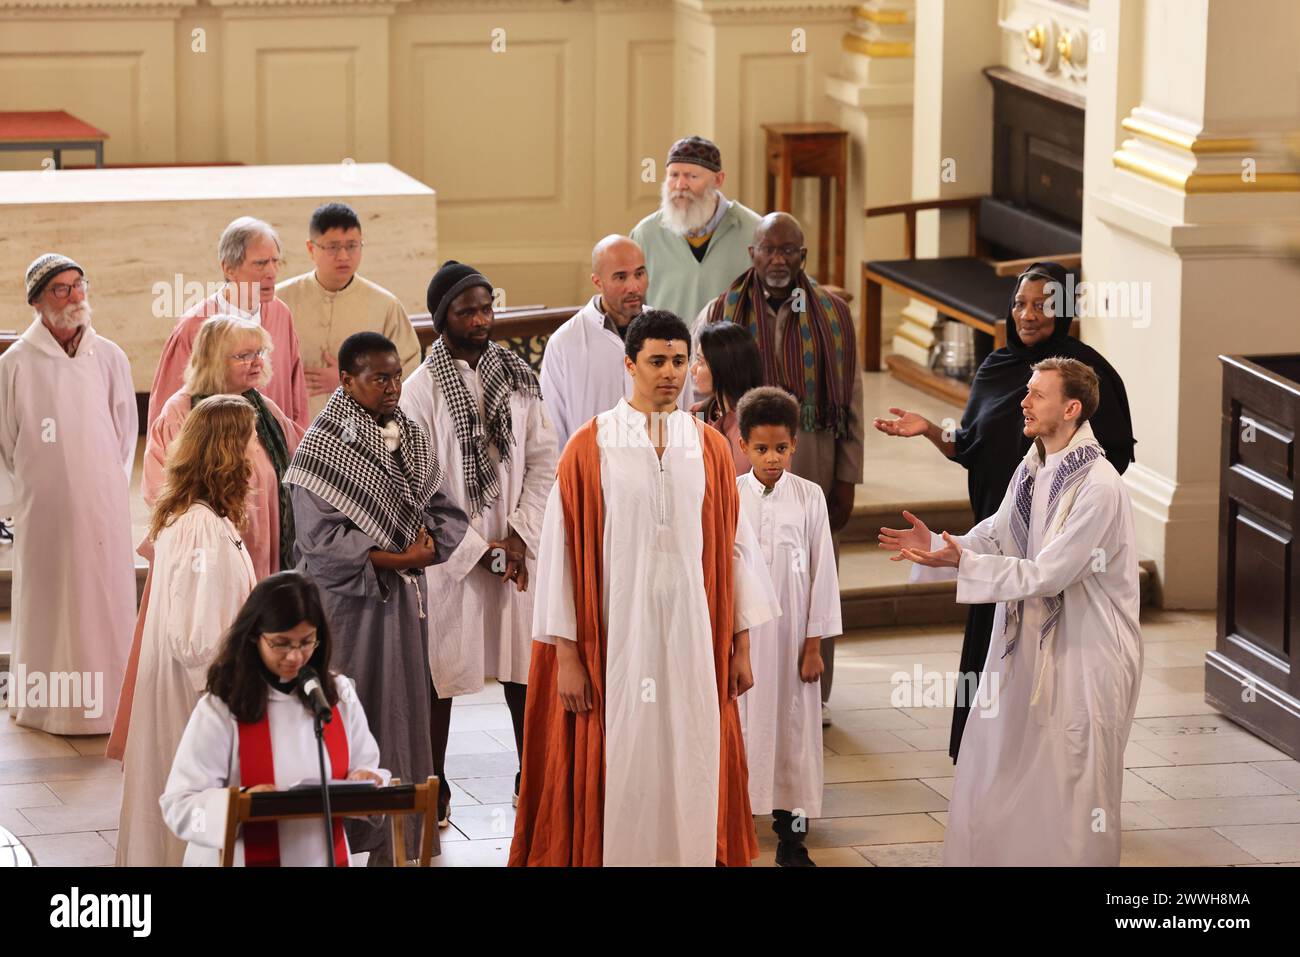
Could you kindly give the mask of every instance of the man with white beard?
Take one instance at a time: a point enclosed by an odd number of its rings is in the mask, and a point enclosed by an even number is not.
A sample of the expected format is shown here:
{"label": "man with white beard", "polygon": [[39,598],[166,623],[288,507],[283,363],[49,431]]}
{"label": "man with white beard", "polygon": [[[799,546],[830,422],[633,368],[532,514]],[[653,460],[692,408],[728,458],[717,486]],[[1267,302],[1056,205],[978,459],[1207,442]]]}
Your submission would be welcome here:
{"label": "man with white beard", "polygon": [[0,478],[11,483],[15,528],[12,612],[13,645],[8,703],[18,724],[61,735],[105,734],[111,730],[135,620],[135,581],[129,506],[129,482],[138,430],[136,403],[128,360],[121,348],[93,331],[83,269],[67,257],[49,252],[37,258],[26,271],[27,302],[35,309],[35,321],[0,359]]}
{"label": "man with white beard", "polygon": [[645,299],[659,309],[672,312],[690,322],[710,300],[724,292],[736,277],[750,268],[748,248],[760,215],[720,193],[725,178],[718,146],[706,139],[693,135],[675,142],[668,153],[659,210],[643,219],[630,234],[644,252],[650,283]]}

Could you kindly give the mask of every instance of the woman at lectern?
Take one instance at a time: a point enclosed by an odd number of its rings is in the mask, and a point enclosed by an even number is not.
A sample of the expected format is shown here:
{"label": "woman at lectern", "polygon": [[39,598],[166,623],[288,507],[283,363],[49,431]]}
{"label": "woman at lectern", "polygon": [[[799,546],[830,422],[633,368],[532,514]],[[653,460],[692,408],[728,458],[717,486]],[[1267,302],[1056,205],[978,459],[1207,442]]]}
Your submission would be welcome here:
{"label": "woman at lectern", "polygon": [[[238,785],[249,791],[285,790],[301,782],[319,782],[320,772],[313,717],[300,694],[300,673],[308,666],[320,677],[320,687],[333,714],[324,731],[327,777],[387,785],[391,774],[378,767],[380,753],[351,680],[330,671],[331,639],[315,583],[298,572],[286,571],[267,577],[255,587],[224,638],[220,652],[207,673],[207,691],[194,710],[177,751],[160,805],[169,829],[188,844],[184,859],[185,866],[218,865],[225,836],[229,786]],[[321,819],[314,818],[242,825],[233,859],[236,866],[327,866]],[[335,821],[333,834],[335,863],[345,867],[351,860],[341,821]]]}

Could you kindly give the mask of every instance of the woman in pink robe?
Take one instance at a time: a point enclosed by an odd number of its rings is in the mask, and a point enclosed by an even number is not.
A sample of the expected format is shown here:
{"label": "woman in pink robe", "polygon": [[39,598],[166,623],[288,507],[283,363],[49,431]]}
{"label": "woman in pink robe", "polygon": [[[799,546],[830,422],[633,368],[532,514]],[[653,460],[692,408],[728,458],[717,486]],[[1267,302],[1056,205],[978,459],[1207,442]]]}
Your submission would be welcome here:
{"label": "woman in pink robe", "polygon": [[[272,378],[269,354],[272,348],[271,338],[263,327],[232,317],[214,317],[200,328],[185,376],[185,385],[167,400],[149,430],[143,461],[141,489],[144,502],[152,507],[166,479],[166,453],[193,406],[193,396],[221,393],[244,394],[256,407],[259,403],[278,427],[279,437],[266,435],[267,422],[262,422],[250,447],[249,459],[252,471],[246,517],[242,537],[259,580],[288,566],[293,541],[285,536],[283,518],[291,522],[292,512],[282,510],[280,475],[301,439],[304,431],[259,390]],[[138,664],[141,636],[149,599],[151,574],[143,594],[113,730],[105,755],[120,759],[124,752]],[[277,469],[273,448],[278,438],[283,444],[284,458]],[[146,538],[136,551],[152,561],[152,546]]]}

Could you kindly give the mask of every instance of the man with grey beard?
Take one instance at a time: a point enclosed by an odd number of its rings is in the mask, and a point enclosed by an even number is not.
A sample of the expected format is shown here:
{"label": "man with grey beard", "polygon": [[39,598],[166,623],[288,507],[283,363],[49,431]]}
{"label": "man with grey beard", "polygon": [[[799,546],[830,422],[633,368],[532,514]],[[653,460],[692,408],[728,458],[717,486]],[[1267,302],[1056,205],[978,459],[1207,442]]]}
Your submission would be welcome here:
{"label": "man with grey beard", "polygon": [[110,732],[135,622],[135,575],[131,540],[129,484],[138,429],[136,402],[128,360],[122,349],[93,331],[84,270],[69,257],[49,252],[35,259],[25,274],[27,300],[34,310],[34,322],[0,359],[0,480],[0,487],[12,487],[12,501],[0,502],[0,513],[14,516],[11,675],[23,675],[21,683],[8,682],[8,703],[19,725],[62,735],[104,734]]}
{"label": "man with grey beard", "polygon": [[760,215],[720,193],[725,178],[718,147],[707,139],[691,135],[674,143],[668,154],[659,210],[643,219],[630,234],[644,252],[650,281],[645,300],[690,322],[708,302],[726,290],[736,276],[750,268],[748,247]]}

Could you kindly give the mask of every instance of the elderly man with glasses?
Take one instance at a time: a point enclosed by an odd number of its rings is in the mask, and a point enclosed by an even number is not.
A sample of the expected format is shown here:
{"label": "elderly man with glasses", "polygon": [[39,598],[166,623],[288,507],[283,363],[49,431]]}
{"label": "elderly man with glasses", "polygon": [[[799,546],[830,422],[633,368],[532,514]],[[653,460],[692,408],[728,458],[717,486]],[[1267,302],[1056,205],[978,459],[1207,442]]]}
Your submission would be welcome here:
{"label": "elderly man with glasses", "polygon": [[58,735],[106,734],[112,724],[135,618],[135,586],[131,542],[129,482],[138,430],[136,406],[129,363],[122,349],[93,331],[83,268],[66,256],[50,252],[37,258],[26,271],[27,302],[34,308],[34,322],[0,359],[0,487],[12,487],[12,501],[0,501],[0,512],[14,517],[12,620],[13,644],[7,696],[16,723]]}
{"label": "elderly man with glasses", "polygon": [[187,311],[178,319],[164,348],[151,386],[147,425],[153,425],[167,400],[183,387],[184,376],[199,328],[211,316],[226,315],[256,323],[264,328],[273,342],[270,379],[261,389],[291,420],[305,429],[311,421],[299,342],[289,307],[276,296],[275,281],[283,261],[278,233],[267,223],[251,217],[239,217],[226,227],[219,241],[218,256],[224,279],[221,289]]}
{"label": "elderly man with glasses", "polygon": [[358,274],[365,246],[358,214],[345,203],[329,202],[315,210],[310,220],[306,248],[315,269],[284,281],[276,287],[276,295],[291,309],[305,368],[310,413],[314,419],[340,384],[336,355],[344,339],[356,332],[370,331],[382,334],[397,346],[404,376],[412,374],[422,358],[419,340],[403,305],[393,293]]}
{"label": "elderly man with glasses", "polygon": [[[862,384],[851,316],[847,305],[806,274],[804,234],[797,220],[786,212],[773,212],[759,221],[748,250],[752,266],[701,311],[695,323],[731,321],[753,333],[763,362],[765,384],[779,387],[793,395],[800,405],[799,435],[789,470],[821,487],[825,495],[838,558],[838,535],[851,517],[855,486],[863,480],[864,428]],[[833,673],[834,639],[826,639],[822,646],[825,667],[821,679],[823,703],[829,699]],[[823,724],[830,723],[824,709]]]}

